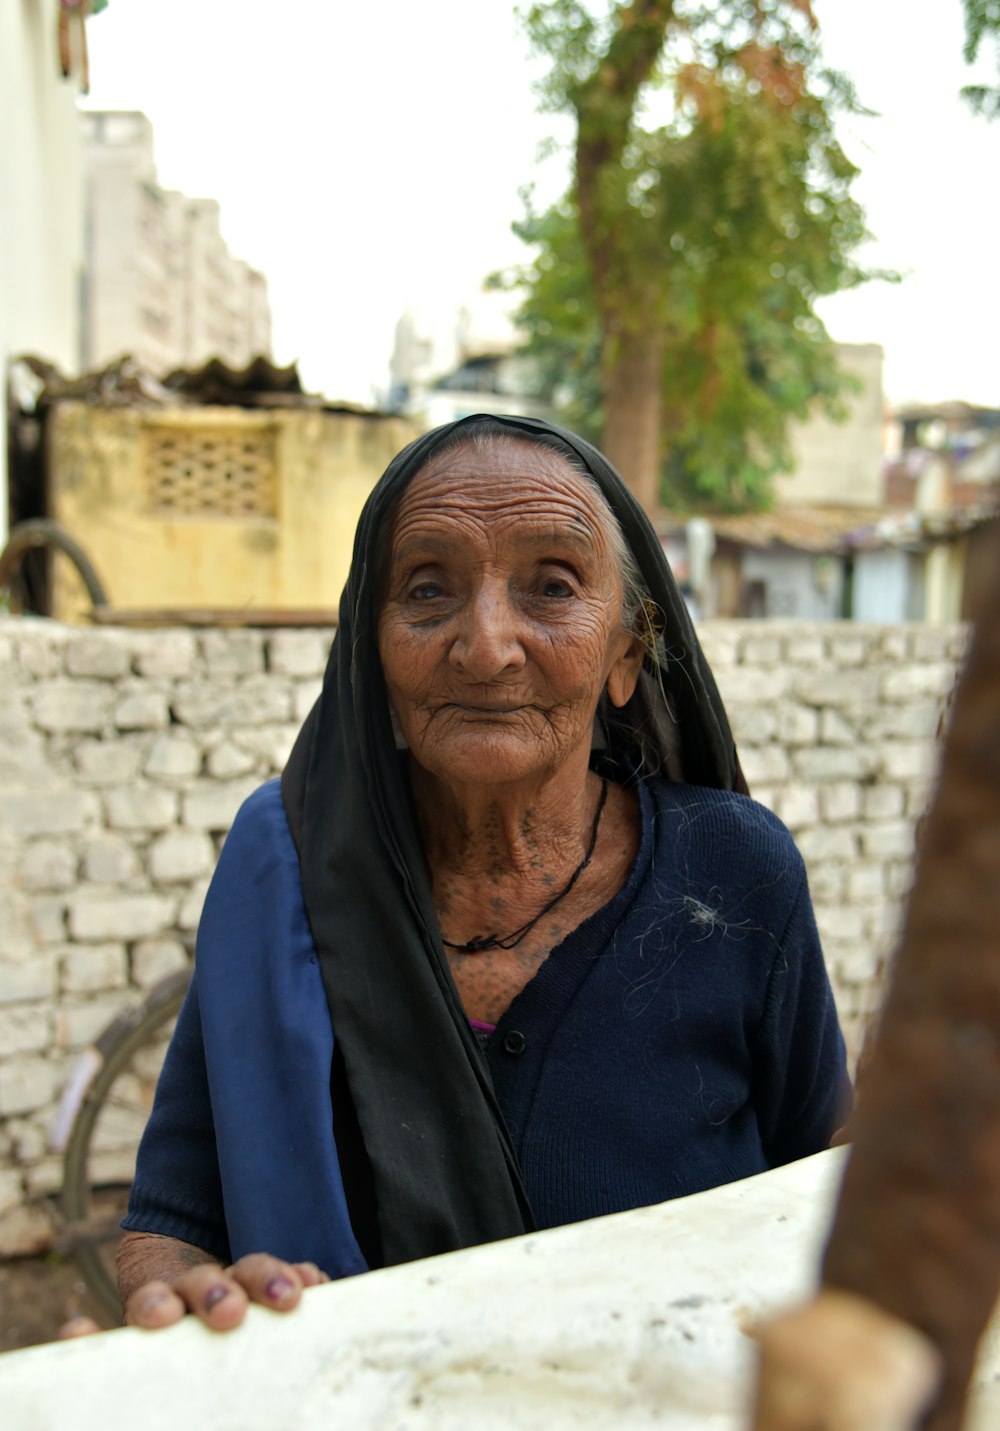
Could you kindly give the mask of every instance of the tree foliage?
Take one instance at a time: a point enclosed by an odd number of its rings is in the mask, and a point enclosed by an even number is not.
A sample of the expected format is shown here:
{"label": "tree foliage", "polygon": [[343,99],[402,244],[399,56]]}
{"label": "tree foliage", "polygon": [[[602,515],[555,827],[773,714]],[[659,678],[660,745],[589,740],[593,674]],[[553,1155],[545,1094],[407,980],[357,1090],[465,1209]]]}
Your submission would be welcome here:
{"label": "tree foliage", "polygon": [[[636,391],[653,372],[645,415],[655,399],[659,496],[676,504],[745,507],[767,502],[769,476],[788,464],[787,423],[818,395],[833,404],[840,385],[828,336],[813,309],[818,297],[864,280],[852,254],[865,235],[862,212],[849,193],[855,173],[833,134],[833,111],[857,103],[845,81],[821,67],[806,0],[786,0],[768,6],[724,0],[709,9],[658,0],[585,7],[576,0],[550,0],[533,6],[524,18],[532,43],[551,62],[542,87],[543,105],[575,114],[577,129],[575,179],[566,197],[544,213],[529,212],[517,230],[536,250],[535,260],[506,279],[524,294],[520,318],[552,402],[569,421],[597,438],[641,420]],[[614,386],[615,366],[643,351],[649,362],[633,365],[634,380]]]}
{"label": "tree foliage", "polygon": [[[992,39],[1000,69],[1000,0],[963,0],[965,19],[965,40],[963,55],[967,64],[974,64],[986,39]],[[989,119],[1000,117],[1000,85],[990,86],[982,84],[974,84],[963,88],[962,94],[969,102],[975,112]]]}

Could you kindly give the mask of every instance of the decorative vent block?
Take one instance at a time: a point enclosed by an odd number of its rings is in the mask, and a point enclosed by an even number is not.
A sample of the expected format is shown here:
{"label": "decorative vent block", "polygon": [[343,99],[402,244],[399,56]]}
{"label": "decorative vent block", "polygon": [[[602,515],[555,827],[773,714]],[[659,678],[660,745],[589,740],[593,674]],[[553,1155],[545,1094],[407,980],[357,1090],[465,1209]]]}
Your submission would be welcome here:
{"label": "decorative vent block", "polygon": [[274,430],[258,428],[251,431],[204,428],[151,427],[147,429],[147,461],[146,466],[148,505],[151,512],[165,517],[184,516],[243,518],[276,516],[276,463]]}

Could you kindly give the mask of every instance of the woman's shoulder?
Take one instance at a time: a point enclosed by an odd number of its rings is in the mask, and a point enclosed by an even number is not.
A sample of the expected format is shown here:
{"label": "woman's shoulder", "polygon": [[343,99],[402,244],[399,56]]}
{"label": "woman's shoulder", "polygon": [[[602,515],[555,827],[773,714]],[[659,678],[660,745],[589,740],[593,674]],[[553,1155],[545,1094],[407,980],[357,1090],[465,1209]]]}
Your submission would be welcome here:
{"label": "woman's shoulder", "polygon": [[699,858],[727,860],[738,854],[743,867],[767,865],[785,869],[797,879],[805,873],[802,858],[787,827],[771,810],[749,796],[731,791],[654,779],[646,784],[651,800],[657,842],[682,848],[687,859],[697,853]]}

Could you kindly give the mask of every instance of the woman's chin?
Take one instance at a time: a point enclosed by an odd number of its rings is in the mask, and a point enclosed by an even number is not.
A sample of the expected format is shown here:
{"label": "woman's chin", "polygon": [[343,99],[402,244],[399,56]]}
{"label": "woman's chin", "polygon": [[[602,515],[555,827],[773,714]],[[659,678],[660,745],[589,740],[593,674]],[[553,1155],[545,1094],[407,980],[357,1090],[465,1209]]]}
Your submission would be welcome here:
{"label": "woman's chin", "polygon": [[552,751],[536,736],[492,730],[488,731],[471,731],[450,737],[447,741],[423,747],[411,747],[411,753],[416,762],[431,774],[447,782],[487,784],[498,784],[512,782],[543,774],[553,766]]}

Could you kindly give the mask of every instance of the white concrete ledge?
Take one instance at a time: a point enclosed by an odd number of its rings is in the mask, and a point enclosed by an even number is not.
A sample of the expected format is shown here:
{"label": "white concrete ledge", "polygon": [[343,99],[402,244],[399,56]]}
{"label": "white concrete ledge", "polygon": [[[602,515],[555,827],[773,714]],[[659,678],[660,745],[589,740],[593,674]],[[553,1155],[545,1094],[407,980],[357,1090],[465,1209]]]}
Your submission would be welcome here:
{"label": "white concrete ledge", "polygon": [[[0,1406],[6,1431],[101,1431],[130,1425],[148,1431],[177,1431],[178,1426],[225,1431],[391,1431],[487,1431],[667,1427],[674,1431],[740,1431],[747,1425],[753,1353],[745,1326],[810,1291],[843,1161],[834,1151],[768,1174],[683,1200],[364,1276],[308,1292],[298,1311],[284,1317],[254,1307],[244,1327],[229,1335],[212,1334],[192,1319],[159,1334],[127,1329],[0,1356]],[[986,1338],[970,1431],[1000,1427],[1000,1337],[996,1326]]]}

